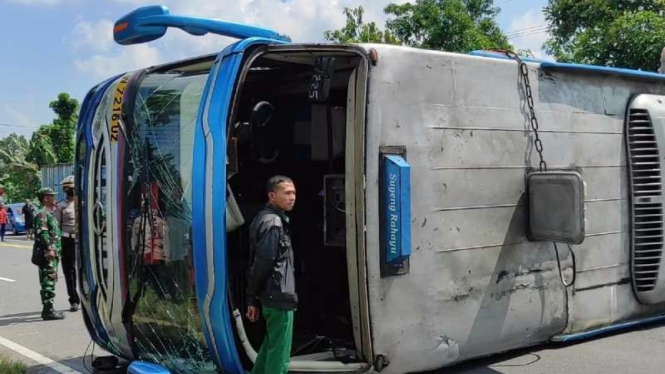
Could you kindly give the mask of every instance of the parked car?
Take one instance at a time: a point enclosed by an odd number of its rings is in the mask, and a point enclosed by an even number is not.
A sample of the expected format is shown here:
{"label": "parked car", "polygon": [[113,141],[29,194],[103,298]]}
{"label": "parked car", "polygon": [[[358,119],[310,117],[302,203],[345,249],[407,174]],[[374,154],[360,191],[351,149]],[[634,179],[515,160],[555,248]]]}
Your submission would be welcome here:
{"label": "parked car", "polygon": [[15,203],[9,204],[7,206],[9,222],[6,227],[6,231],[11,231],[15,235],[25,232],[25,224],[24,219],[22,213],[22,208],[24,205],[24,203]]}

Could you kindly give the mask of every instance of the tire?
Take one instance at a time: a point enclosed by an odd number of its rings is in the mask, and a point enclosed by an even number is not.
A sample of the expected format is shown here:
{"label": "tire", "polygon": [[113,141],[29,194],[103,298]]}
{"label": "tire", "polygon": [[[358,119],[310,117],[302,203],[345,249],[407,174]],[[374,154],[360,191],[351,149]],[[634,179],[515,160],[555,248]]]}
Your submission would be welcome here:
{"label": "tire", "polygon": [[13,225],[12,230],[13,235],[19,235],[18,231],[17,230],[15,225]]}

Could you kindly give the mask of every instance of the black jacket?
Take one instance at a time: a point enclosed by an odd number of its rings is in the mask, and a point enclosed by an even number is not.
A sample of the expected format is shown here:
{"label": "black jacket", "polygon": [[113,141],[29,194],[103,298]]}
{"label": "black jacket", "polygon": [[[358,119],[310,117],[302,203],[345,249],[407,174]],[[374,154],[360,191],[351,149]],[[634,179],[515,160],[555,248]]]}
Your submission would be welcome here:
{"label": "black jacket", "polygon": [[254,219],[250,227],[250,256],[251,262],[248,279],[247,294],[247,303],[252,306],[256,306],[258,301],[265,306],[277,309],[288,310],[293,310],[297,308],[297,296],[295,288],[294,257],[291,241],[291,232],[287,217],[283,213],[267,205]]}

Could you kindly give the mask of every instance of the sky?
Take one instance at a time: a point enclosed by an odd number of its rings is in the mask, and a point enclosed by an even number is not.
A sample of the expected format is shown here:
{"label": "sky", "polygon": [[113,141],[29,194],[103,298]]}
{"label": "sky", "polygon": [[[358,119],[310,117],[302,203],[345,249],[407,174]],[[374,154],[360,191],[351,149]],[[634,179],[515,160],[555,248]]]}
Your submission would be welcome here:
{"label": "sky", "polygon": [[[0,138],[13,132],[28,136],[42,124],[51,123],[54,117],[48,103],[65,91],[81,102],[88,90],[98,83],[118,73],[162,63],[220,51],[231,39],[213,35],[195,37],[177,29],[170,29],[164,37],[151,43],[132,46],[120,46],[115,44],[112,37],[112,28],[114,21],[139,6],[159,4],[167,6],[171,13],[221,19],[264,26],[290,36],[294,42],[321,42],[323,31],[344,27],[343,8],[363,5],[366,11],[365,19],[383,25],[386,18],[382,10],[388,3],[403,3],[408,0],[110,0],[0,0]],[[548,0],[495,0],[495,4],[502,8],[497,20],[516,49],[530,48],[538,58],[545,55],[540,48],[547,37],[542,9]]]}

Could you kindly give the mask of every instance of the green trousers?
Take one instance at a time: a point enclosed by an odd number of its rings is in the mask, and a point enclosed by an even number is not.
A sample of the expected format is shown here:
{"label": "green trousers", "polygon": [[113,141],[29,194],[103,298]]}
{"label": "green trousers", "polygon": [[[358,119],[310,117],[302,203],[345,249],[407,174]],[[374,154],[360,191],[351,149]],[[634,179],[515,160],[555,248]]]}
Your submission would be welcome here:
{"label": "green trousers", "polygon": [[292,341],[294,311],[280,310],[266,307],[262,307],[262,313],[266,321],[267,332],[263,343],[260,349],[253,369],[251,374],[286,374],[288,371]]}
{"label": "green trousers", "polygon": [[54,259],[49,261],[43,266],[39,268],[39,279],[41,287],[41,296],[42,304],[53,304],[55,296],[55,287],[57,279],[57,272],[59,261],[59,256]]}

